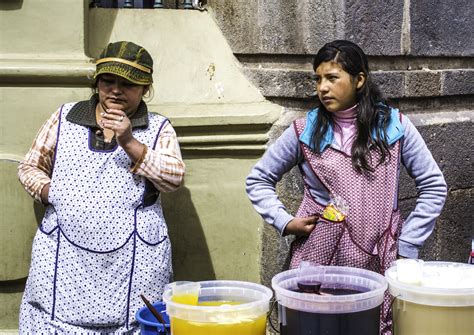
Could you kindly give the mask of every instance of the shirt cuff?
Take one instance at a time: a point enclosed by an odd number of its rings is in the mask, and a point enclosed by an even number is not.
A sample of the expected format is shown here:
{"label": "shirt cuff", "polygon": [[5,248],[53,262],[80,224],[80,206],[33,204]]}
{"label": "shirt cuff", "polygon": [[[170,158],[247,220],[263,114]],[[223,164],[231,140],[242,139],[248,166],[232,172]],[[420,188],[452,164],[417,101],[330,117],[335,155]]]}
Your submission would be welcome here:
{"label": "shirt cuff", "polygon": [[399,240],[398,253],[399,255],[408,258],[417,259],[419,255],[419,251],[420,247],[406,242],[401,240]]}
{"label": "shirt cuff", "polygon": [[140,157],[131,169],[131,170],[132,173],[136,173],[144,161],[147,153],[148,151],[148,147],[145,145],[144,145],[142,153]]}
{"label": "shirt cuff", "polygon": [[279,232],[281,236],[283,236],[285,228],[290,221],[294,219],[294,216],[291,215],[282,209],[280,209],[278,214],[277,215],[274,220],[273,225]]}

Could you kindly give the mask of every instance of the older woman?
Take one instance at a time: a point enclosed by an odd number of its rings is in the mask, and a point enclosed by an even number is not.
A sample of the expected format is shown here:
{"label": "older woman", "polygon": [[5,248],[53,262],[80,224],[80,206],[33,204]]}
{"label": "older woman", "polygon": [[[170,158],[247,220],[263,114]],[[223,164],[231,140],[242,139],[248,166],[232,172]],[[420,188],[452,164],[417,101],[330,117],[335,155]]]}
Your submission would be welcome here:
{"label": "older woman", "polygon": [[160,202],[160,192],[175,191],[181,184],[185,169],[174,129],[165,117],[148,112],[146,103],[142,99],[149,91],[152,80],[153,62],[149,53],[143,48],[131,42],[116,42],[108,45],[98,59],[94,78],[97,93],[87,101],[63,104],[41,128],[29,152],[19,166],[19,179],[27,191],[37,200],[47,205],[46,212],[33,243],[31,267],[20,311],[20,333],[134,333],[139,331],[133,315],[141,304],[138,295],[143,294],[153,300],[160,299],[165,284],[169,281],[171,273],[171,248]]}

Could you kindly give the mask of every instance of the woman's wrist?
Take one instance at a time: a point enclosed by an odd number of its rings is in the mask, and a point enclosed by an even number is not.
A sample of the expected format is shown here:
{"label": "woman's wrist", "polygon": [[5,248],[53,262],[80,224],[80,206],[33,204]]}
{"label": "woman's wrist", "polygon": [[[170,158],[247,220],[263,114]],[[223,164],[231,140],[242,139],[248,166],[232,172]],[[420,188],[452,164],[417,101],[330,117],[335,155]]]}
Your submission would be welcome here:
{"label": "woman's wrist", "polygon": [[48,199],[49,195],[50,183],[44,185],[42,189],[40,194],[41,200],[43,204],[47,205],[49,204],[49,200]]}
{"label": "woman's wrist", "polygon": [[133,161],[133,166],[131,170],[132,173],[136,173],[136,172],[139,168],[145,159],[146,155],[148,151],[148,147],[146,145],[142,144],[142,152],[138,160]]}

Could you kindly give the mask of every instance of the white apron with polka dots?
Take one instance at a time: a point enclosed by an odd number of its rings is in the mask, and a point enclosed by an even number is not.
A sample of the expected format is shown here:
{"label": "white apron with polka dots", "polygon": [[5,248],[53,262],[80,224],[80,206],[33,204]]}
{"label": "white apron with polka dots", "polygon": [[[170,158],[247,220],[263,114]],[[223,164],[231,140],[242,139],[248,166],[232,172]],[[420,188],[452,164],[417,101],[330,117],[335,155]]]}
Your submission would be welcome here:
{"label": "white apron with polka dots", "polygon": [[[383,274],[396,258],[397,252],[397,240],[400,233],[403,221],[397,206],[398,181],[400,158],[400,140],[390,147],[390,156],[381,164],[376,167],[373,173],[357,173],[352,166],[351,157],[330,147],[317,156],[307,145],[301,144],[305,160],[309,162],[313,172],[330,193],[341,197],[349,204],[349,212],[343,222],[331,222],[321,217],[324,206],[316,202],[312,197],[306,185],[303,200],[297,213],[298,217],[318,216],[318,222],[309,237],[299,237],[292,243],[290,268],[295,268],[303,261],[310,261],[317,264],[347,266],[362,268]],[[381,312],[381,333],[386,335],[390,334],[391,321],[388,311],[390,306],[390,297],[387,292]],[[295,130],[298,136],[302,133],[306,124],[306,119],[299,119],[294,122]],[[371,152],[371,162],[378,162],[380,157],[379,153]]]}
{"label": "white apron with polka dots", "polygon": [[[120,146],[108,151],[96,151],[89,145],[91,129],[66,121],[66,115],[74,104],[66,104],[62,109],[54,166],[49,195],[49,205],[34,242],[32,263],[23,303],[38,309],[50,317],[50,330],[69,332],[77,332],[77,327],[82,327],[87,333],[125,331],[137,326],[134,317],[135,313],[143,304],[138,295],[143,294],[153,301],[160,299],[165,284],[169,281],[171,272],[171,254],[167,228],[163,215],[160,200],[146,208],[142,205],[146,179],[130,172],[131,160]],[[149,114],[149,126],[145,129],[133,129],[133,135],[138,140],[153,149],[162,126],[168,121],[162,116]]]}

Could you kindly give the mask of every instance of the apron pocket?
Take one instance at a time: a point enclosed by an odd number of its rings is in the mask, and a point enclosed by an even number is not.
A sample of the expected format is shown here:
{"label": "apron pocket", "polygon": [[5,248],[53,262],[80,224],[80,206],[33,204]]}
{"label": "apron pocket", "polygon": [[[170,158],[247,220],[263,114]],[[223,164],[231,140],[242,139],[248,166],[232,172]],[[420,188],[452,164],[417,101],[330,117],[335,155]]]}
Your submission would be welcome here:
{"label": "apron pocket", "polygon": [[69,243],[66,239],[62,238],[57,262],[55,291],[54,298],[54,317],[64,322],[79,326],[94,327],[111,327],[124,324],[127,314],[128,292],[132,267],[133,243],[128,243],[122,248],[114,252],[102,253],[94,253],[77,247]]}
{"label": "apron pocket", "polygon": [[136,227],[139,238],[146,243],[152,245],[156,245],[163,242],[164,240],[168,238],[168,232],[166,223],[164,217],[162,208],[159,202],[157,204],[143,208],[139,208],[136,212]]}
{"label": "apron pocket", "polygon": [[317,223],[314,229],[300,250],[301,254],[301,261],[310,261],[317,264],[324,265],[330,265],[333,261],[338,249],[338,246],[345,230],[344,222],[332,222],[320,218]]}
{"label": "apron pocket", "polygon": [[345,235],[340,244],[336,257],[337,265],[354,267],[361,268],[369,270],[380,273],[380,259],[378,253],[378,244],[376,243],[372,246],[367,249],[359,244],[354,242],[349,236],[349,232],[346,230],[347,239]]}
{"label": "apron pocket", "polygon": [[398,210],[392,214],[390,230],[385,233],[389,236],[384,236],[380,241],[378,245],[378,249],[380,250],[381,266],[382,266],[381,270],[383,272],[391,266],[392,262],[397,259],[398,251],[398,238],[401,232],[401,229],[404,221],[400,214]]}

